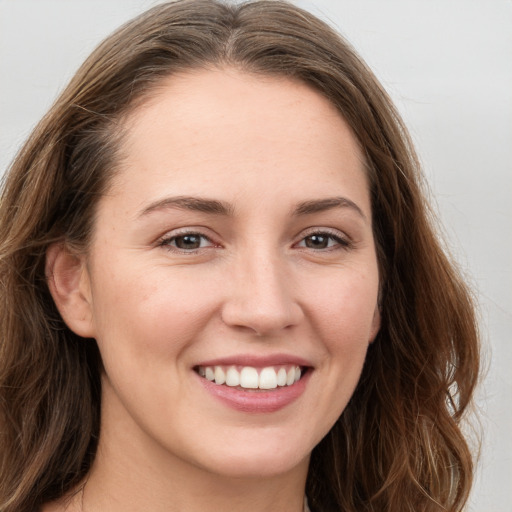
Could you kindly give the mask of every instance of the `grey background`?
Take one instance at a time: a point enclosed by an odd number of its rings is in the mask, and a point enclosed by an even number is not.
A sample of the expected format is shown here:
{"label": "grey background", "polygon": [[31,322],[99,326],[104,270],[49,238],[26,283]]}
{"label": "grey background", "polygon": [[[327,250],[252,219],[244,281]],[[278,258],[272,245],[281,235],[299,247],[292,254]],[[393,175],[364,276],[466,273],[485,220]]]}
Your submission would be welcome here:
{"label": "grey background", "polygon": [[[483,437],[477,480],[469,507],[471,511],[512,512],[512,286],[512,15],[512,0],[300,0],[296,2],[331,22],[349,39],[377,74],[397,104],[409,127],[421,158],[443,226],[448,249],[453,252],[473,284],[480,306],[485,374],[478,393],[478,406]],[[14,154],[82,61],[99,41],[123,22],[158,2],[150,0],[0,0],[0,172],[6,169]]]}

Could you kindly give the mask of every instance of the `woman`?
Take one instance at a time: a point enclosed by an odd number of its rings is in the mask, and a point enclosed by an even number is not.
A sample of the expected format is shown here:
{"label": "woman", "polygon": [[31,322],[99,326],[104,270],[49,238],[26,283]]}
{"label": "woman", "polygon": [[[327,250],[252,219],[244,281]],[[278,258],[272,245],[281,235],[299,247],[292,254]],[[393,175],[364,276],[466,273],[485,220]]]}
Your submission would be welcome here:
{"label": "woman", "polygon": [[347,43],[322,22],[285,2],[263,1],[231,6],[211,0],[188,0],[158,6],[118,30],[90,56],[16,158],[5,181],[1,205],[2,355],[0,364],[2,444],[0,506],[1,511],[190,510],[302,510],[309,505],[312,511],[460,510],[467,498],[472,478],[472,459],[459,425],[470,402],[478,371],[478,341],[471,296],[437,241],[420,186],[421,176],[407,133],[385,92]]}

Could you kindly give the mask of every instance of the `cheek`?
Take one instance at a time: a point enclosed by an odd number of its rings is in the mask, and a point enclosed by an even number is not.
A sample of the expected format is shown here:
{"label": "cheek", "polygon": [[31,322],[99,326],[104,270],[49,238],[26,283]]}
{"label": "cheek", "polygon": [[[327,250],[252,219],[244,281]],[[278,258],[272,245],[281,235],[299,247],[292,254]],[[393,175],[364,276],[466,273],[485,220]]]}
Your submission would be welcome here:
{"label": "cheek", "polygon": [[[131,356],[145,359],[166,357],[175,354],[202,329],[210,317],[215,307],[215,297],[211,296],[215,286],[203,279],[191,280],[189,273],[176,271],[163,267],[152,267],[140,268],[132,266],[129,272],[122,272],[123,265],[119,265],[114,272],[97,272],[98,277],[94,292],[94,313],[98,343],[103,351],[129,352]],[[127,263],[124,268],[130,267]]]}
{"label": "cheek", "polygon": [[314,286],[310,286],[309,302],[311,310],[311,315],[319,332],[321,332],[329,350],[338,352],[358,350],[361,344],[366,345],[371,341],[375,324],[374,319],[377,307],[378,287],[378,281],[377,272],[371,270],[367,273],[355,272],[344,272],[334,273],[326,277]]}
{"label": "cheek", "polygon": [[359,380],[369,346],[374,334],[374,318],[377,305],[378,287],[377,272],[371,271],[372,266],[369,273],[341,272],[324,281],[324,286],[317,286],[315,294],[311,294],[311,317],[313,321],[313,331],[322,344],[324,353],[322,365],[329,376],[324,387],[323,404],[332,414],[330,421],[335,421],[348,402]]}

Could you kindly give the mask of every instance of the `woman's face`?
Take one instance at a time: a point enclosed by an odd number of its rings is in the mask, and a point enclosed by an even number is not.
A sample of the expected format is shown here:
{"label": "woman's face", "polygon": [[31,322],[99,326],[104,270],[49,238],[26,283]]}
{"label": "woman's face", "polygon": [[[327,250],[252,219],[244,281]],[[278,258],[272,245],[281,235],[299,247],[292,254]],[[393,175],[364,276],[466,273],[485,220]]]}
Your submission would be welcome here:
{"label": "woman's face", "polygon": [[368,347],[380,327],[377,306],[379,280],[371,220],[371,206],[363,157],[351,130],[329,102],[306,85],[286,79],[259,77],[229,69],[192,72],[168,79],[150,99],[123,123],[126,131],[120,168],[108,193],[99,201],[94,234],[81,286],[91,314],[89,335],[97,340],[104,363],[102,414],[102,440],[109,439],[109,453],[124,457],[176,462],[224,475],[239,476],[272,475],[307,466],[309,454],[342,413],[357,384]]}

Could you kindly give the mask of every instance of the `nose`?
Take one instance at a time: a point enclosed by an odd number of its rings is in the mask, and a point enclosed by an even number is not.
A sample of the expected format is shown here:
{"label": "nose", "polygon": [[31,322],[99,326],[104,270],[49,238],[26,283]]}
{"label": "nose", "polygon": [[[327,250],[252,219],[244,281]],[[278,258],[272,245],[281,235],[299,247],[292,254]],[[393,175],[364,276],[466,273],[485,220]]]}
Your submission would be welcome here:
{"label": "nose", "polygon": [[278,334],[283,330],[298,325],[303,317],[303,310],[297,300],[295,283],[284,263],[279,261],[279,258],[264,254],[241,259],[228,277],[231,283],[229,290],[229,295],[226,299],[222,309],[222,321],[231,327],[244,330],[259,336],[269,336]]}

